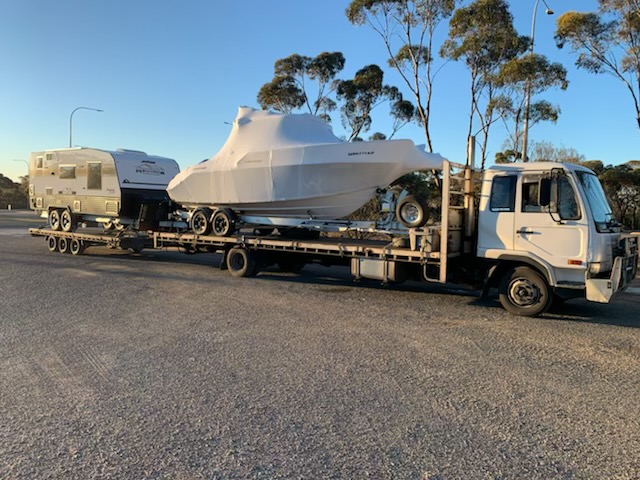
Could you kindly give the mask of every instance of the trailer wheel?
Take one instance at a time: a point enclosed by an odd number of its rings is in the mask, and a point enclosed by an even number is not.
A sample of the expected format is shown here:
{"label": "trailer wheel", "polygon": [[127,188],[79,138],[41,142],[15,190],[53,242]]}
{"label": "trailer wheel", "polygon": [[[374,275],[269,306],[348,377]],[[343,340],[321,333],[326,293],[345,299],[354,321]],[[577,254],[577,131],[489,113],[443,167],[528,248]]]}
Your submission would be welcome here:
{"label": "trailer wheel", "polygon": [[85,243],[80,240],[74,238],[70,241],[69,250],[72,255],[78,255],[82,254],[85,248],[84,244]]}
{"label": "trailer wheel", "polygon": [[50,252],[54,252],[58,251],[58,242],[56,237],[50,236],[46,236],[47,247]]}
{"label": "trailer wheel", "polygon": [[62,253],[69,253],[70,249],[70,242],[66,237],[62,237],[58,239],[58,251]]}
{"label": "trailer wheel", "polygon": [[50,210],[48,219],[51,230],[58,231],[61,229],[60,215],[60,211],[57,209],[53,209],[51,210]]}
{"label": "trailer wheel", "polygon": [[211,213],[209,209],[198,209],[193,212],[190,221],[190,227],[193,232],[198,235],[208,235],[211,231],[211,224],[209,220],[211,217]]}
{"label": "trailer wheel", "polygon": [[76,223],[75,219],[69,209],[64,209],[60,214],[59,218],[60,226],[61,230],[67,232],[72,232],[76,227]]}
{"label": "trailer wheel", "polygon": [[254,276],[257,272],[257,267],[254,259],[250,252],[243,248],[235,247],[228,251],[226,262],[227,260],[227,267],[233,277],[247,277]]}
{"label": "trailer wheel", "polygon": [[553,298],[551,294],[550,289],[546,281],[539,273],[528,267],[517,267],[506,272],[501,281],[499,288],[499,298],[500,302],[505,309],[511,313],[522,316],[535,316],[545,312],[551,305]]}
{"label": "trailer wheel", "polygon": [[212,225],[213,234],[217,236],[229,236],[233,234],[235,230],[235,216],[231,210],[227,209],[219,209],[214,215],[211,223]]}
{"label": "trailer wheel", "polygon": [[429,215],[429,210],[427,205],[421,200],[411,195],[409,195],[399,202],[396,209],[396,215],[399,221],[407,228],[415,228],[423,226],[428,221]]}

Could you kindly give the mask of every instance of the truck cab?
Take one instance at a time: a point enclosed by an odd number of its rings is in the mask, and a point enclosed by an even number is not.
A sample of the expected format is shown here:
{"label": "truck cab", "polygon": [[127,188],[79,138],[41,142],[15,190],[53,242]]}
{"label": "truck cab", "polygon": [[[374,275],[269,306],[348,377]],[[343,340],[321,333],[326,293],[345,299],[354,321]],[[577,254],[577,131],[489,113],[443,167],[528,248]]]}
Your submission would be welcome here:
{"label": "truck cab", "polygon": [[547,309],[554,298],[560,300],[581,296],[596,302],[609,302],[614,294],[624,288],[635,276],[637,261],[637,247],[635,239],[624,237],[621,232],[621,225],[615,221],[609,204],[597,176],[590,170],[579,165],[545,162],[499,165],[487,170],[483,177],[478,216],[477,243],[477,256],[490,261],[489,284],[498,287],[500,300],[505,308],[515,313],[535,315]]}

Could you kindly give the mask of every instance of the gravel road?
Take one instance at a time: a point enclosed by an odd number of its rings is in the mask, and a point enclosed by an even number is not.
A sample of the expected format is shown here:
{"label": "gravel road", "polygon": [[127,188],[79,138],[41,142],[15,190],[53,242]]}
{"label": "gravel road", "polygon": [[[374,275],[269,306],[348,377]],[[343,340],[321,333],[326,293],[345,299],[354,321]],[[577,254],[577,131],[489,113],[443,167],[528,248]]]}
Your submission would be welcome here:
{"label": "gravel road", "polygon": [[535,319],[518,318],[503,311],[495,299],[479,302],[473,295],[414,284],[391,290],[373,282],[354,285],[344,269],[311,267],[296,275],[270,270],[250,279],[235,278],[218,269],[219,255],[187,255],[170,251],[144,251],[140,256],[100,247],[79,256],[48,253],[44,240],[24,234],[38,220],[23,212],[1,212],[0,223],[0,479],[461,479],[640,479],[640,295],[624,292],[611,306],[568,301],[561,310]]}

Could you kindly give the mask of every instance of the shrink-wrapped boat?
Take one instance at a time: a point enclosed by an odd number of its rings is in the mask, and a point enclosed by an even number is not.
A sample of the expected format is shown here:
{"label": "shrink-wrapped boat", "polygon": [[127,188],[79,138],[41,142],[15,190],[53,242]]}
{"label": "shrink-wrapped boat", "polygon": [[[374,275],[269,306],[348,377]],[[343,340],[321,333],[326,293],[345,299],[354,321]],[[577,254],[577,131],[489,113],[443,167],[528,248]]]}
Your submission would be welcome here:
{"label": "shrink-wrapped boat", "polygon": [[329,126],[318,117],[307,114],[278,114],[241,107],[233,124],[230,135],[221,150],[210,159],[189,167],[175,176],[168,186],[168,194],[176,202],[190,208],[204,207],[226,208],[243,215],[327,219],[335,219],[347,216],[371,199],[378,189],[386,187],[405,174],[419,170],[441,168],[443,158],[437,154],[428,153],[418,148],[409,140],[388,140],[347,143],[336,137]]}

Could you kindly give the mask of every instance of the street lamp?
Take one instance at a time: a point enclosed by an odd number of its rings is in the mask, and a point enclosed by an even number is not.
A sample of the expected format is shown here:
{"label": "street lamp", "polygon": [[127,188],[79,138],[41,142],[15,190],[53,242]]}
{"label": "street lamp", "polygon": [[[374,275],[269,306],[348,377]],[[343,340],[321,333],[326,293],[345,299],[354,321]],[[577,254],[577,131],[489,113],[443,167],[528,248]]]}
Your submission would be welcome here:
{"label": "street lamp", "polygon": [[[529,125],[530,102],[531,96],[531,77],[529,76],[526,86],[525,95],[525,106],[523,128],[522,153],[522,161],[527,162],[528,133]],[[535,31],[537,11],[540,0],[536,0],[533,10],[529,54],[533,58],[535,37]],[[553,15],[554,13],[547,4],[546,0],[542,0],[546,8],[545,13],[548,15]]]}
{"label": "street lamp", "polygon": [[77,107],[72,111],[70,115],[69,126],[69,148],[73,147],[72,146],[72,122],[74,113],[78,110],[89,110],[99,112],[104,112],[102,111],[104,110],[87,107]]}

